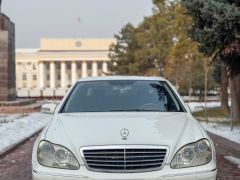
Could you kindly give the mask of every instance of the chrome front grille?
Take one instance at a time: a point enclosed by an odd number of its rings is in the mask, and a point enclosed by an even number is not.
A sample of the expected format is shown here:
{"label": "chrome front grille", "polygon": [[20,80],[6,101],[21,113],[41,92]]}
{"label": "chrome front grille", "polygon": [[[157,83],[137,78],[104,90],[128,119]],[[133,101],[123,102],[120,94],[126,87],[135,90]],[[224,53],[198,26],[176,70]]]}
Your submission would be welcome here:
{"label": "chrome front grille", "polygon": [[92,147],[82,148],[81,151],[85,164],[88,169],[92,171],[103,172],[114,172],[118,173],[123,172],[142,172],[158,170],[162,167],[165,161],[167,154],[167,147],[151,146],[115,146],[117,147],[107,146],[103,147],[99,147]]}

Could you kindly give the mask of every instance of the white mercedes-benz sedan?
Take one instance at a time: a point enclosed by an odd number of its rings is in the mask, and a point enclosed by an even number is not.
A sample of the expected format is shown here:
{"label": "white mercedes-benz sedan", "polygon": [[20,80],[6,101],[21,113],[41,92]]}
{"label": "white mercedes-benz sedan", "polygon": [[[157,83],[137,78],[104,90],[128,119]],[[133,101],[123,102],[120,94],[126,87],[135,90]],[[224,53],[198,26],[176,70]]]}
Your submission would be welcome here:
{"label": "white mercedes-benz sedan", "polygon": [[59,105],[51,104],[47,104],[42,107],[42,112],[53,114],[53,118],[37,139],[34,145],[32,157],[32,168],[33,180],[169,180],[216,180],[216,161],[214,145],[208,135],[193,117],[188,106],[182,100],[172,85],[166,79],[155,77],[107,76],[105,77],[99,77],[82,79],[76,82]]}

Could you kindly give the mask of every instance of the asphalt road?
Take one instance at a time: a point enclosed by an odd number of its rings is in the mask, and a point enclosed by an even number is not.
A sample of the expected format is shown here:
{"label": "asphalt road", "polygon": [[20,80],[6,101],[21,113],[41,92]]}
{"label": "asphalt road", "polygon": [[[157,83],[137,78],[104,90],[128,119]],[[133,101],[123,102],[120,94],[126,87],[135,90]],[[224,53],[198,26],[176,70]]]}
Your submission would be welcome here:
{"label": "asphalt road", "polygon": [[[0,180],[31,180],[31,156],[32,148],[34,141],[37,137],[33,137],[27,141],[23,144],[18,147],[7,155],[0,159]],[[215,144],[216,148],[217,155],[218,175],[218,180],[240,180],[240,170],[237,165],[233,164],[224,158],[224,156],[232,156],[240,159],[240,145],[218,136],[214,135],[215,134],[210,134]]]}

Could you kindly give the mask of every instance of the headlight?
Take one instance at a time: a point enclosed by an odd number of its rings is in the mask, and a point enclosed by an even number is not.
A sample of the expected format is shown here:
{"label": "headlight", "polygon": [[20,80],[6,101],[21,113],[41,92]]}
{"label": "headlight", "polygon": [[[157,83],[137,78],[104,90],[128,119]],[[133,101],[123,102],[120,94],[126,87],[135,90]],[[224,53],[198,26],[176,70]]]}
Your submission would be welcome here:
{"label": "headlight", "polygon": [[197,166],[207,164],[212,158],[212,150],[209,141],[205,139],[204,139],[195,143],[189,144],[181,148],[175,155],[171,163],[171,168],[177,169],[180,168],[184,168]]}
{"label": "headlight", "polygon": [[45,141],[41,141],[38,148],[37,154],[37,158],[39,163],[44,166],[56,168],[67,169],[76,170],[80,168],[79,164],[76,158],[69,150],[64,147],[59,145],[55,145],[49,142]]}

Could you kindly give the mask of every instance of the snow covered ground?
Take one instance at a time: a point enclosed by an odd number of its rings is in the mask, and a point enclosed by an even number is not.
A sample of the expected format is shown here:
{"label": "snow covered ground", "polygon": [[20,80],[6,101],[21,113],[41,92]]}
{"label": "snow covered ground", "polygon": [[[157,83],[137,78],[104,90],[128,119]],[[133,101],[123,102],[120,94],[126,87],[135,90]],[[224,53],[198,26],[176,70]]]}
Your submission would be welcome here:
{"label": "snow covered ground", "polygon": [[[187,103],[189,106],[192,112],[196,112],[203,111],[205,106],[205,103],[203,102],[190,102],[192,103]],[[208,102],[206,107],[209,108],[213,108],[222,106],[221,105],[221,103],[219,102]]]}
{"label": "snow covered ground", "polygon": [[4,124],[12,122],[17,119],[23,118],[24,117],[28,115],[29,114],[1,114],[0,117],[0,126],[2,126]]}
{"label": "snow covered ground", "polygon": [[[206,130],[213,133],[240,144],[240,125],[236,126],[235,126],[233,131],[231,131],[230,124],[228,123],[213,123],[211,122],[207,124],[206,122],[201,122],[201,124],[204,128]],[[203,108],[205,107],[205,103],[201,102],[194,102],[190,103],[187,103],[189,106],[192,112],[196,112],[204,110]],[[207,104],[207,108],[211,108],[220,107],[221,103],[219,102],[208,102]],[[227,118],[209,118],[209,120],[219,122],[229,122],[229,119]]]}
{"label": "snow covered ground", "polygon": [[204,128],[206,130],[210,132],[218,135],[235,142],[240,144],[240,125],[236,126],[235,126],[233,131],[231,131],[230,126],[229,124],[223,123],[211,123],[201,122],[201,124]]}
{"label": "snow covered ground", "polygon": [[224,158],[228,160],[232,163],[238,165],[238,168],[240,168],[240,159],[238,158],[237,158],[230,156],[225,156]]}
{"label": "snow covered ground", "polygon": [[26,117],[19,117],[22,115],[10,115],[6,117],[7,116],[0,116],[0,153],[6,149],[7,148],[27,138],[41,129],[49,122],[52,116],[50,115],[45,114],[41,113],[32,113],[32,114]]}

